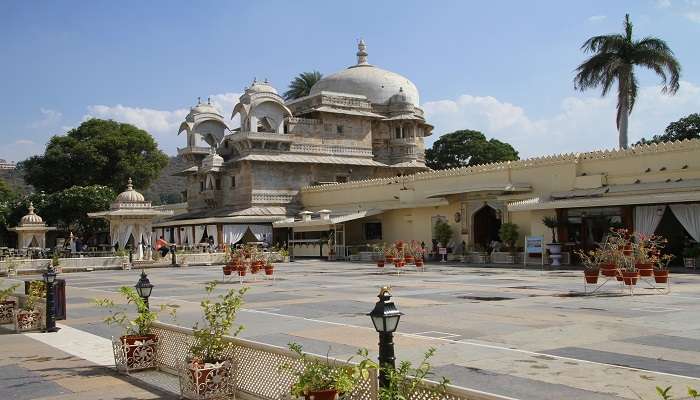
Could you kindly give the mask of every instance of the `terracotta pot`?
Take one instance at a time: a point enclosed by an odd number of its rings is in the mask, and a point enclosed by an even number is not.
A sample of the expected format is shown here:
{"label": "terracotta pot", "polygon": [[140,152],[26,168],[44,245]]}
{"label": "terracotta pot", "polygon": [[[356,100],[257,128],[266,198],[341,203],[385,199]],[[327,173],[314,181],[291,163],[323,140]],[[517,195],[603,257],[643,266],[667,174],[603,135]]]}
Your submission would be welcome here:
{"label": "terracotta pot", "polygon": [[246,276],[246,273],[247,271],[245,267],[241,267],[236,269],[237,274],[242,277],[242,276]]}
{"label": "terracotta pot", "polygon": [[635,267],[638,271],[640,276],[644,277],[648,277],[653,276],[654,272],[653,271],[653,266],[652,264],[642,263],[637,263],[636,262]]}
{"label": "terracotta pot", "polygon": [[223,274],[228,276],[229,274],[230,276],[234,269],[234,268],[227,265],[223,267],[222,266],[223,272]]}
{"label": "terracotta pot", "polygon": [[600,267],[600,274],[607,277],[612,277],[617,275],[616,265],[614,264],[601,264]]}
{"label": "terracotta pot", "polygon": [[[143,368],[143,364],[152,364],[153,358],[155,355],[155,351],[158,340],[156,336],[152,334],[146,335],[129,335],[121,336],[120,340],[123,345],[127,345],[126,352],[126,359],[128,369],[139,368]],[[151,367],[155,365],[150,365],[147,367]],[[136,345],[138,341],[140,344]]]}
{"label": "terracotta pot", "polygon": [[654,277],[656,283],[666,283],[668,282],[669,272],[668,270],[653,270]]}
{"label": "terracotta pot", "polygon": [[213,364],[209,363],[204,363],[196,361],[190,361],[188,364],[188,371],[191,377],[191,381],[194,387],[193,388],[196,394],[205,398],[214,395],[224,389],[225,379],[224,375],[230,373],[230,361],[224,361]]}
{"label": "terracotta pot", "polygon": [[383,260],[377,260],[377,267],[379,268],[383,268],[385,265],[385,261]]}
{"label": "terracotta pot", "polygon": [[415,266],[420,268],[424,266],[424,263],[422,259],[416,259],[415,262]]}
{"label": "terracotta pot", "polygon": [[272,265],[268,265],[264,267],[265,275],[273,275],[274,271],[274,267]]}
{"label": "terracotta pot", "polygon": [[633,272],[623,271],[622,274],[622,281],[623,279],[625,285],[636,285],[637,281],[639,277],[639,273],[637,271]]}
{"label": "terracotta pot", "polygon": [[632,246],[628,244],[623,247],[623,255],[627,256],[631,256],[633,254],[633,250]]}
{"label": "terracotta pot", "polygon": [[405,262],[409,264],[415,263],[414,262],[415,260],[413,256],[406,256],[405,258]]}
{"label": "terracotta pot", "polygon": [[395,258],[394,257],[389,255],[390,256],[386,256],[385,259],[387,263],[393,263]]}
{"label": "terracotta pot", "polygon": [[599,270],[597,269],[588,269],[584,271],[584,275],[586,283],[589,284],[596,284],[598,280],[599,274]]}
{"label": "terracotta pot", "polygon": [[304,396],[306,400],[334,400],[338,398],[338,392],[335,390],[326,390],[322,391],[310,391]]}

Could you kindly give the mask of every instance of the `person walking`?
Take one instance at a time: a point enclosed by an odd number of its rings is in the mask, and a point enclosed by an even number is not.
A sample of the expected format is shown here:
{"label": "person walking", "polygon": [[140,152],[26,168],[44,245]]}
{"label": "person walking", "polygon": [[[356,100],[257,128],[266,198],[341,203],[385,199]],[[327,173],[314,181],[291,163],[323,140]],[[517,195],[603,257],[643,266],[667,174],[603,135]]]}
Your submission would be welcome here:
{"label": "person walking", "polygon": [[165,241],[163,236],[159,236],[161,237],[156,241],[155,250],[159,252],[161,256],[161,257],[165,257],[168,254],[169,250],[169,242]]}

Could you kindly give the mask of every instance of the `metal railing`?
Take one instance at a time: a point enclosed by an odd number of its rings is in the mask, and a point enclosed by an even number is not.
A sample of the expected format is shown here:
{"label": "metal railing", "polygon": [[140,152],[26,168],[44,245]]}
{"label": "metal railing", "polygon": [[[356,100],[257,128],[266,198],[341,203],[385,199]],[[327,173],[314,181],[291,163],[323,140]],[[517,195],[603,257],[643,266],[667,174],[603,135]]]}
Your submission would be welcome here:
{"label": "metal railing", "polygon": [[[289,398],[289,389],[295,381],[295,373],[301,371],[303,367],[297,355],[286,348],[234,337],[225,336],[224,340],[233,344],[228,355],[234,362],[236,396],[245,399],[264,399],[275,400]],[[190,345],[194,342],[193,331],[190,329],[156,321],[152,326],[152,333],[158,337],[157,363],[160,369],[175,375],[185,362]],[[500,396],[476,390],[447,385],[447,390],[443,393],[437,392],[438,383],[424,380],[424,388],[415,392],[410,400],[516,400],[509,397]],[[353,393],[345,398],[351,400],[376,400],[378,392],[377,370],[372,369],[368,379],[362,382]],[[346,361],[307,353],[309,358],[342,366]]]}

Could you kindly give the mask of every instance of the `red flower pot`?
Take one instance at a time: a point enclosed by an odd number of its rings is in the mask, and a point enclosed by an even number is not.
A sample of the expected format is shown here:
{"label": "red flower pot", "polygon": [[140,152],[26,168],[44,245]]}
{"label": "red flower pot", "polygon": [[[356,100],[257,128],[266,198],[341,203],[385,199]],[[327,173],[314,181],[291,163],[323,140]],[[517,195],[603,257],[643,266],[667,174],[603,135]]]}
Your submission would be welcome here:
{"label": "red flower pot", "polygon": [[385,257],[386,262],[391,263],[393,263],[395,258],[394,257],[394,256],[389,255]]}
{"label": "red flower pot", "polygon": [[127,335],[119,337],[122,344],[128,346],[126,349],[126,360],[128,368],[136,368],[140,364],[152,364],[152,358],[155,357],[155,350],[158,340],[156,336],[152,334],[146,335]]}
{"label": "red flower pot", "polygon": [[334,400],[338,398],[338,392],[335,390],[326,390],[322,391],[310,391],[304,396],[306,400]]}
{"label": "red flower pot", "polygon": [[612,277],[617,275],[616,265],[614,264],[601,264],[600,267],[600,274],[607,277]]}
{"label": "red flower pot", "polygon": [[633,272],[623,271],[622,274],[622,281],[623,279],[625,285],[636,285],[637,281],[639,277],[639,273],[637,271]]}
{"label": "red flower pot", "polygon": [[245,267],[240,267],[236,269],[238,275],[242,277],[245,276],[246,276],[246,272],[247,272]]}
{"label": "red flower pot", "polygon": [[223,274],[228,276],[229,274],[230,276],[234,269],[234,268],[227,265],[227,266],[222,267],[223,269]]}
{"label": "red flower pot", "polygon": [[653,272],[654,272],[652,264],[642,263],[638,263],[634,265],[638,271],[640,276],[643,277],[648,277],[653,276]]}
{"label": "red flower pot", "polygon": [[656,284],[657,283],[666,283],[668,282],[669,272],[668,270],[654,270],[653,272]]}
{"label": "red flower pot", "polygon": [[377,260],[377,267],[379,268],[383,268],[385,265],[385,261],[383,260]]}
{"label": "red flower pot", "polygon": [[419,268],[424,266],[424,263],[422,259],[416,259],[415,262],[415,266]]}
{"label": "red flower pot", "polygon": [[274,271],[274,267],[272,265],[268,265],[264,267],[265,275],[273,275]]}
{"label": "red flower pot", "polygon": [[588,269],[590,270],[585,270],[584,273],[585,280],[587,284],[596,284],[598,280],[599,273],[599,269],[592,270]]}
{"label": "red flower pot", "polygon": [[409,264],[415,263],[414,262],[415,260],[413,256],[406,256],[405,258],[405,262]]}
{"label": "red flower pot", "polygon": [[623,247],[623,255],[627,256],[631,256],[633,254],[633,250],[632,246],[628,244]]}

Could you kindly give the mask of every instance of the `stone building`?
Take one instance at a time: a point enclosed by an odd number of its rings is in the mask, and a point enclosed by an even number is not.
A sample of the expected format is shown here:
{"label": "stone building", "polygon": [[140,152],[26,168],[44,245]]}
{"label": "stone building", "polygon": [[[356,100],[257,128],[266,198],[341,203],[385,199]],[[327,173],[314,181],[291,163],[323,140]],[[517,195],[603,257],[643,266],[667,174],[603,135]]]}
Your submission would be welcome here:
{"label": "stone building", "polygon": [[224,118],[209,102],[197,102],[178,130],[186,135],[186,146],[177,151],[192,164],[177,174],[186,178],[186,211],[154,225],[158,234],[180,244],[194,245],[211,236],[218,243],[242,240],[277,241],[287,240],[285,229],[276,231],[273,238],[272,222],[295,216],[302,209],[298,194],[300,188],[311,185],[403,175],[426,170],[424,155],[424,137],[431,134],[432,126],[425,121],[423,110],[419,106],[419,93],[415,85],[405,77],[369,64],[365,42],[359,41],[357,55],[357,63],[339,72],[326,76],[314,85],[309,96],[286,102],[269,82],[254,81],[247,87],[232,111],[231,117],[240,116],[240,126],[230,130]]}

